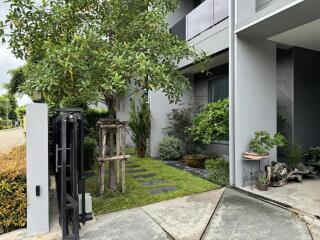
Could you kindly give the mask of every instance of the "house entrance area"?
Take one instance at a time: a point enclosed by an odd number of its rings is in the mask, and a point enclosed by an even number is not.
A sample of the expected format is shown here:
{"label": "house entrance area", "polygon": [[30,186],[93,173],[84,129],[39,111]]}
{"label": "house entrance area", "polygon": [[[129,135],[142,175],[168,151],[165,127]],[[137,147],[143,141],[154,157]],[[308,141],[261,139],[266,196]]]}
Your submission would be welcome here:
{"label": "house entrance area", "polygon": [[[278,147],[275,157],[270,159],[271,167],[270,183],[267,191],[261,191],[257,189],[255,184],[251,185],[246,183],[243,189],[261,197],[281,204],[285,206],[319,218],[320,214],[320,113],[319,109],[320,103],[320,37],[320,19],[299,26],[267,38],[273,44],[275,44],[276,52],[276,86],[276,108],[276,132],[280,133],[286,138],[287,144],[285,147]],[[274,91],[270,94],[275,97]]]}

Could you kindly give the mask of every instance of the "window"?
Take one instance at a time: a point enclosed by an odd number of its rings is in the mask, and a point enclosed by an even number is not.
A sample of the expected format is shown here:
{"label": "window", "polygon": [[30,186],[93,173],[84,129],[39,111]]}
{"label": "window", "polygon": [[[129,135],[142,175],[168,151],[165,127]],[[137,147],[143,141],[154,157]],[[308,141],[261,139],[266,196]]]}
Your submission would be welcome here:
{"label": "window", "polygon": [[228,97],[228,76],[226,75],[223,75],[219,76],[208,79],[208,91],[209,89],[208,97],[208,101],[210,102],[214,102]]}

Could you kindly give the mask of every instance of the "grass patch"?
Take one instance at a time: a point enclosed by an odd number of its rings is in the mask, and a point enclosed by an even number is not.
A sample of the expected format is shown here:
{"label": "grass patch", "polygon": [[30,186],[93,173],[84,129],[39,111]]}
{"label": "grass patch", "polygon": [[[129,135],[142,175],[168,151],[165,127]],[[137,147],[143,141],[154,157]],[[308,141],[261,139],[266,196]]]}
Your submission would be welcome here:
{"label": "grass patch", "polygon": [[[161,201],[198,193],[213,190],[218,188],[218,186],[210,182],[196,176],[195,176],[188,172],[168,166],[159,160],[155,160],[151,158],[140,158],[132,157],[128,162],[140,166],[147,171],[143,173],[130,174],[126,173],[126,193],[122,195],[119,191],[115,192],[111,192],[106,186],[105,194],[102,196],[97,196],[97,178],[88,179],[86,184],[87,188],[87,191],[91,193],[93,198],[93,210],[96,215],[137,207]],[[160,180],[165,180],[169,183],[150,186],[144,186],[139,182],[140,180],[132,178],[131,176],[144,175],[142,174],[153,173],[157,175],[143,180],[143,181]],[[149,193],[149,189],[164,186],[174,186],[178,189],[174,191],[153,195]],[[108,176],[106,176],[105,182],[107,187],[108,180]],[[106,171],[108,168],[106,165]]]}

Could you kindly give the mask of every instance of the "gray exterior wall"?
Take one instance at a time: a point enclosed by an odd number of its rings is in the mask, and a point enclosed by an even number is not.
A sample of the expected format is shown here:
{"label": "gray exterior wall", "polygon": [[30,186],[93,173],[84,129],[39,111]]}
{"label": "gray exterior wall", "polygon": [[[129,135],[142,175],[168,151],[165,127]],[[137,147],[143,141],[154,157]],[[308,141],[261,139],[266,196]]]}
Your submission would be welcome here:
{"label": "gray exterior wall", "polygon": [[[294,76],[293,57],[292,50],[286,50],[278,49],[277,52],[277,101],[278,123],[278,131],[282,133],[286,138],[290,142],[292,142],[293,135],[293,131],[294,95]],[[281,117],[281,119],[278,118]],[[281,154],[284,155],[284,153]]]}
{"label": "gray exterior wall", "polygon": [[291,6],[291,4],[302,2],[304,0],[236,0],[236,30],[240,29],[246,25],[251,24],[256,21],[258,21],[277,11],[278,11],[283,8],[284,9]]}
{"label": "gray exterior wall", "polygon": [[[244,162],[242,158],[242,153],[248,150],[248,145],[250,140],[254,135],[254,131],[264,130],[272,134],[276,133],[277,121],[276,123],[277,109],[277,104],[276,100],[277,86],[276,80],[277,76],[276,67],[276,44],[268,40],[250,39],[236,37],[235,42],[235,65],[231,71],[235,71],[234,88],[234,102],[230,103],[234,111],[231,116],[233,119],[231,129],[230,136],[234,136],[230,150],[230,156],[234,152],[234,159],[230,159],[235,175],[231,177],[234,181],[235,186],[241,187],[243,183],[243,176],[244,170],[248,172],[250,166],[248,162]],[[273,149],[270,153],[271,161],[277,159],[276,149]],[[263,166],[268,162],[266,161],[261,164]],[[234,80],[230,77],[230,81]],[[233,84],[228,85],[233,86]]]}
{"label": "gray exterior wall", "polygon": [[294,66],[294,137],[294,141],[305,149],[312,146],[320,146],[320,133],[319,129],[320,115],[319,107],[320,99],[320,53],[313,51],[300,48],[293,48]]}
{"label": "gray exterior wall", "polygon": [[150,100],[149,102],[152,115],[151,122],[150,145],[150,153],[151,157],[155,157],[155,158],[159,157],[158,146],[162,138],[168,134],[166,129],[168,126],[168,121],[167,114],[171,112],[171,110],[175,108],[179,108],[189,104],[194,104],[193,91],[193,77],[190,76],[190,83],[192,88],[186,91],[180,102],[177,104],[170,103],[165,95],[160,90],[156,91],[150,92]]}
{"label": "gray exterior wall", "polygon": [[293,48],[289,50],[278,50],[277,68],[278,70],[278,80],[277,84],[278,88],[278,113],[284,117],[284,121],[278,123],[278,130],[282,132],[289,142],[300,145],[304,149],[314,146],[320,145],[320,134],[317,130],[320,119],[320,113],[314,110],[318,108],[320,97],[319,93],[320,89],[320,53],[318,52],[301,48]]}
{"label": "gray exterior wall", "polygon": [[194,4],[194,0],[180,0],[179,2],[179,6],[174,13],[170,14],[167,18],[167,20],[169,27],[170,28],[178,22],[190,12],[194,9],[195,5]]}

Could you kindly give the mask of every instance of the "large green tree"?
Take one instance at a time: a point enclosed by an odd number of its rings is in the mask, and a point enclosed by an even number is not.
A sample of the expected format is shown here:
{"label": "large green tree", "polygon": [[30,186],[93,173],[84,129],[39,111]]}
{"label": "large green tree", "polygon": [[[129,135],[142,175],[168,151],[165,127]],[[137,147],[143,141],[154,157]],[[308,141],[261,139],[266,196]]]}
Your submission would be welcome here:
{"label": "large green tree", "polygon": [[15,56],[27,60],[27,64],[24,68],[25,79],[22,90],[30,95],[35,91],[40,92],[46,101],[53,104],[65,105],[82,102],[88,103],[96,101],[106,102],[113,116],[115,109],[115,101],[119,95],[132,91],[137,92],[143,90],[156,90],[161,89],[171,101],[178,101],[189,84],[185,76],[179,71],[177,64],[183,59],[188,59],[192,61],[201,61],[204,57],[204,53],[197,52],[184,41],[169,33],[165,17],[176,9],[178,1],[174,0],[43,0],[39,4],[31,0],[8,0],[10,4],[10,11],[4,22],[0,23],[0,33],[3,37],[3,41],[7,41]]}
{"label": "large green tree", "polygon": [[17,108],[17,104],[15,96],[7,93],[7,94],[0,95],[0,118],[7,119],[7,118],[10,119],[14,120],[16,119],[16,115],[15,110]]}

